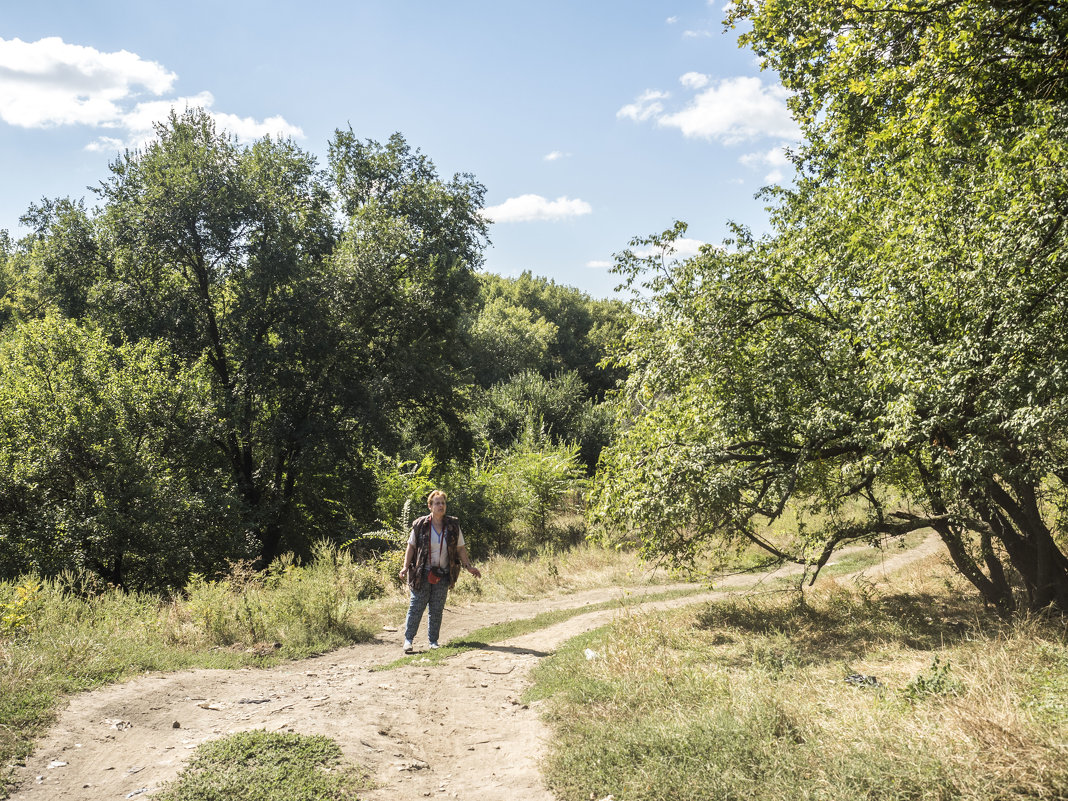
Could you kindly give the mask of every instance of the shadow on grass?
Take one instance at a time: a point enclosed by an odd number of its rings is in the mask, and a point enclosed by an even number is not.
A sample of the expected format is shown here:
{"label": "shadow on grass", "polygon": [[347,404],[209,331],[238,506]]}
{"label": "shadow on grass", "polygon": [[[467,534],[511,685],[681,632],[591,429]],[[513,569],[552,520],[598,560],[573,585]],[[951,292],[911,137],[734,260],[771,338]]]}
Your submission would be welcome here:
{"label": "shadow on grass", "polygon": [[895,645],[919,651],[934,651],[978,635],[989,636],[1005,631],[1008,621],[980,607],[970,598],[948,601],[930,594],[896,594],[874,599],[843,593],[813,602],[800,603],[794,598],[732,600],[709,605],[697,615],[696,628],[715,632],[718,640],[731,631],[787,639],[793,658],[805,663],[852,659],[870,652],[874,644]]}

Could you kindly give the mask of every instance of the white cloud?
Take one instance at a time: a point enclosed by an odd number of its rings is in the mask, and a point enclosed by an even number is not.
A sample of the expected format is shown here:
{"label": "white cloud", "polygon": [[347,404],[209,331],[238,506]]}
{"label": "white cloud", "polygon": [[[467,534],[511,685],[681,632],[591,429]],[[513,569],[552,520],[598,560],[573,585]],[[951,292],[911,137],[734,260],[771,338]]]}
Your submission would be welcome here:
{"label": "white cloud", "polygon": [[58,37],[48,37],[32,43],[16,39],[0,39],[0,119],[12,125],[29,128],[77,124],[97,126],[119,126],[123,112],[120,102],[143,91],[158,96],[170,90],[177,76],[161,65],[124,50],[111,53],[103,53],[93,48],[66,43]]}
{"label": "white cloud", "polygon": [[180,114],[191,108],[201,107],[213,118],[218,128],[233,134],[241,143],[249,143],[265,136],[302,138],[304,134],[302,129],[289,123],[280,116],[271,117],[262,121],[212,110],[215,100],[213,94],[205,91],[192,96],[139,103],[122,117],[122,126],[127,130],[127,139],[119,140],[112,137],[102,137],[89,144],[86,149],[96,151],[116,151],[125,148],[134,149],[143,147],[155,138],[155,124],[166,120],[173,110]]}
{"label": "white cloud", "polygon": [[112,153],[117,152],[128,146],[128,143],[120,139],[109,137],[100,137],[100,138],[86,145],[85,150],[93,152],[101,152]]}
{"label": "white cloud", "polygon": [[710,38],[712,35],[711,31],[705,30],[687,30],[682,33],[684,38]]}
{"label": "white cloud", "polygon": [[592,260],[587,262],[585,266],[589,268],[602,269],[609,268],[613,266],[613,262],[605,260]]}
{"label": "white cloud", "polygon": [[669,17],[665,20],[666,24],[674,24],[679,20],[678,16],[672,16],[670,17]]}
{"label": "white cloud", "polygon": [[279,115],[267,118],[262,121],[258,121],[250,117],[239,117],[232,114],[217,112],[210,112],[218,125],[236,136],[238,140],[246,143],[268,136],[276,138],[302,138],[304,134],[301,128],[289,123]]}
{"label": "white cloud", "polygon": [[788,145],[784,144],[762,153],[750,153],[742,156],[738,159],[743,165],[753,167],[763,165],[779,167],[785,166],[790,163],[786,150]]}
{"label": "white cloud", "polygon": [[702,138],[730,144],[770,137],[796,141],[800,139],[800,130],[790,115],[786,102],[790,94],[779,84],[767,85],[758,77],[734,77],[713,82],[710,76],[690,71],[679,78],[681,84],[696,93],[685,107],[677,111],[666,111],[664,102],[671,94],[657,90],[646,90],[632,103],[617,110],[617,117],[631,119],[638,122],[654,119],[659,126],[678,128],[687,138]]}
{"label": "white cloud", "polygon": [[711,77],[697,72],[687,72],[679,78],[680,83],[685,87],[690,89],[697,90],[701,89],[708,85]]}
{"label": "white cloud", "polygon": [[[682,259],[682,260],[691,258],[699,254],[700,248],[708,244],[701,240],[685,237],[677,238],[673,243],[673,251],[671,258],[677,260]],[[653,255],[659,255],[660,251],[651,249],[634,250],[635,255],[644,258]]]}
{"label": "white cloud", "polygon": [[769,184],[781,183],[786,175],[784,168],[788,167],[791,163],[787,153],[788,144],[784,144],[761,153],[749,153],[740,157],[739,162],[746,166],[753,168],[764,167],[772,167],[771,171],[764,177],[764,181]]}
{"label": "white cloud", "polygon": [[661,115],[664,109],[660,101],[670,97],[669,93],[653,90],[647,90],[639,96],[635,102],[624,106],[617,111],[617,117],[625,117],[637,121],[644,121],[652,117]]}
{"label": "white cloud", "polygon": [[483,209],[482,215],[494,222],[556,221],[592,213],[590,204],[579,199],[570,199],[564,196],[552,201],[533,193],[507,199],[503,204]]}
{"label": "white cloud", "polygon": [[683,237],[675,240],[674,245],[676,257],[685,259],[698,255],[700,248],[708,243],[696,239]]}
{"label": "white cloud", "polygon": [[83,125],[123,132],[125,137],[103,136],[85,146],[90,151],[110,151],[141,146],[154,136],[153,123],[166,119],[171,110],[199,106],[208,110],[219,126],[246,142],[268,135],[302,137],[303,131],[278,115],[259,121],[251,118],[210,110],[215,98],[207,91],[188,97],[153,100],[144,100],[145,94],[163,98],[173,87],[178,76],[161,65],[124,50],[107,54],[90,47],[66,43],[58,37],[49,37],[33,42],[0,39],[0,120],[19,127],[38,128],[66,125]]}
{"label": "white cloud", "polygon": [[780,85],[765,86],[759,77],[736,77],[722,80],[698,93],[685,109],[671,114],[658,114],[657,119],[658,125],[678,128],[687,138],[705,138],[728,144],[771,136],[795,140],[800,137],[800,132],[786,105],[787,91]]}
{"label": "white cloud", "polygon": [[543,157],[543,161],[555,161],[569,156],[572,154],[561,152],[563,151],[554,150]]}

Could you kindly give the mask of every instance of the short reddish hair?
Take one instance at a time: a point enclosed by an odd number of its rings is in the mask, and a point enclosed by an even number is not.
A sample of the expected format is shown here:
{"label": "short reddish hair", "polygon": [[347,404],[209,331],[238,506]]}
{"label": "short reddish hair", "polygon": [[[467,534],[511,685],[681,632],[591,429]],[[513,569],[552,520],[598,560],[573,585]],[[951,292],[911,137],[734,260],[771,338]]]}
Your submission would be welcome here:
{"label": "short reddish hair", "polygon": [[443,501],[447,501],[447,496],[445,492],[439,489],[435,489],[429,493],[427,500],[428,506],[432,505],[433,502],[436,497],[440,496]]}

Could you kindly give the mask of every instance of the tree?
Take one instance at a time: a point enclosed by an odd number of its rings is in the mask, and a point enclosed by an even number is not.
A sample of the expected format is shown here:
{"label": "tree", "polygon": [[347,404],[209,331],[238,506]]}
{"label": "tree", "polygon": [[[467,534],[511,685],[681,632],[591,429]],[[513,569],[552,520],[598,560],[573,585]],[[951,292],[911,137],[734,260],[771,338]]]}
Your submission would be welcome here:
{"label": "tree", "polygon": [[246,522],[264,565],[284,546],[299,549],[309,536],[338,535],[351,518],[345,512],[362,506],[373,516],[366,488],[372,483],[362,458],[372,444],[390,445],[404,430],[419,433],[455,430],[463,395],[451,382],[451,353],[471,298],[486,225],[477,214],[483,191],[474,181],[440,182],[427,158],[411,154],[399,134],[384,148],[339,131],[330,149],[339,202],[348,220],[338,226],[334,191],[312,157],[288,141],[263,139],[247,147],[216,131],[209,115],[194,109],[158,125],[156,141],[117,160],[98,192],[105,205],[98,223],[103,277],[93,289],[92,316],[109,329],[133,340],[163,340],[186,364],[204,360],[212,381],[200,408],[197,435],[212,443],[248,513]]}
{"label": "tree", "polygon": [[607,404],[597,404],[586,398],[587,389],[576,372],[565,372],[547,379],[533,370],[523,370],[492,387],[482,395],[471,412],[471,421],[476,437],[488,445],[502,450],[519,441],[531,431],[536,431],[552,446],[576,445],[580,459],[592,475],[602,449],[611,438],[613,418]]}
{"label": "tree", "polygon": [[[588,397],[600,402],[624,375],[618,367],[602,364],[605,358],[619,342],[626,327],[628,312],[622,301],[594,299],[574,288],[562,286],[526,271],[517,278],[511,279],[488,275],[482,276],[482,291],[485,302],[483,316],[510,316],[505,324],[509,334],[524,324],[514,318],[526,312],[531,335],[546,344],[545,352],[535,361],[521,366],[539,371],[546,379],[561,372],[576,371],[586,387]],[[481,345],[481,349],[508,364],[516,364],[521,356],[533,356],[532,352],[509,353],[510,338],[504,337]],[[480,352],[479,328],[489,328],[493,320],[480,319],[476,324],[476,355]]]}
{"label": "tree", "polygon": [[248,555],[240,530],[240,501],[228,492],[225,475],[212,475],[198,464],[204,448],[191,447],[185,432],[189,396],[198,394],[206,375],[200,363],[178,368],[162,342],[111,344],[101,331],[51,316],[24,324],[6,338],[0,352],[0,576],[10,578],[28,570],[50,575],[64,569],[90,571],[118,586],[156,589],[182,582],[191,570],[211,570],[220,558]]}
{"label": "tree", "polygon": [[[989,602],[1007,610],[1017,605],[1019,587],[1027,607],[1068,609],[1068,561],[1063,550],[1068,493],[1068,335],[1062,322],[1068,305],[1068,251],[1065,240],[1068,73],[1063,70],[1068,11],[1052,3],[807,3],[802,11],[776,2],[738,2],[731,19],[753,23],[743,39],[780,73],[808,139],[796,154],[797,184],[775,193],[774,233],[758,242],[740,229],[732,250],[710,249],[687,263],[670,260],[671,243],[682,228],[635,243],[662,247],[661,260],[623,254],[619,268],[632,288],[651,294],[628,338],[633,352],[622,361],[633,373],[623,395],[635,423],[605,457],[597,495],[600,520],[639,529],[648,549],[687,558],[718,536],[753,540],[779,557],[823,564],[842,543],[899,535],[930,526],[942,537],[955,564]],[[791,507],[805,524],[799,553],[768,539],[763,526]]]}
{"label": "tree", "polygon": [[558,336],[558,327],[530,309],[515,304],[501,296],[493,296],[485,302],[471,328],[472,342],[471,359],[476,381],[480,386],[488,388],[524,370],[543,370],[550,362],[549,354]]}

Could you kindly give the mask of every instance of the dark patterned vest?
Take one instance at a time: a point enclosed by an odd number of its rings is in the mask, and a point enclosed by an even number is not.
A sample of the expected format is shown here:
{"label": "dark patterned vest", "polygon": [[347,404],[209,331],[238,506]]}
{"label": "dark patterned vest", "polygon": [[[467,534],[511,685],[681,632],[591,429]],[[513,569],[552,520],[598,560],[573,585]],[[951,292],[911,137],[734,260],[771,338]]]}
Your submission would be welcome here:
{"label": "dark patterned vest", "polygon": [[[431,514],[415,519],[412,526],[415,536],[415,551],[407,577],[409,586],[414,591],[421,590],[426,580],[426,576],[430,563],[431,521]],[[449,567],[449,589],[454,586],[460,574],[461,565],[458,547],[460,528],[458,518],[447,515],[443,518],[447,547],[447,563]]]}

